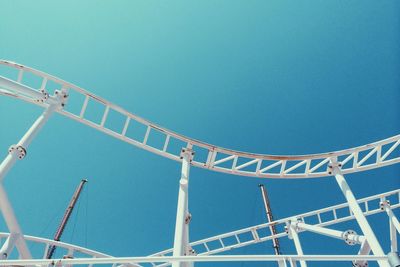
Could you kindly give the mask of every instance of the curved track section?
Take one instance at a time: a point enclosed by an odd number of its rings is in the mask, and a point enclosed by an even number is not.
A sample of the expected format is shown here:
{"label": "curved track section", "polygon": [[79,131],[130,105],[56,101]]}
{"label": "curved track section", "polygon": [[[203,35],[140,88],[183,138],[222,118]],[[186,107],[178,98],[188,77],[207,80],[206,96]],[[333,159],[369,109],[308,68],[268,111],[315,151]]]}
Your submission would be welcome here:
{"label": "curved track section", "polygon": [[[270,241],[274,238],[280,238],[288,236],[288,233],[285,229],[287,222],[294,218],[298,219],[305,223],[310,223],[316,226],[326,227],[356,219],[351,212],[348,203],[343,203],[336,205],[321,209],[273,221],[269,223],[265,223],[222,234],[189,243],[192,249],[193,248],[197,255],[212,255],[251,245],[262,242]],[[400,189],[371,196],[357,200],[358,204],[362,207],[364,215],[367,216],[385,212],[379,204],[381,201],[390,200],[390,206],[392,210],[396,209],[400,207]],[[172,256],[173,248],[150,255],[151,256]],[[269,230],[269,225],[275,225],[277,232],[274,236]],[[157,265],[158,267],[171,266],[168,263]]]}
{"label": "curved track section", "polygon": [[[267,223],[260,224],[196,241],[189,243],[196,253],[196,256],[205,256],[218,254],[238,248],[252,245],[257,243],[270,241],[274,238],[280,238],[288,236],[285,227],[286,223],[291,219],[296,218],[306,223],[311,223],[316,226],[321,226],[326,227],[349,221],[355,219],[354,215],[350,211],[348,203],[341,204],[305,213]],[[113,256],[78,246],[58,241],[48,239],[25,235],[24,238],[29,246],[41,247],[40,253],[45,260],[49,247],[53,245],[57,247],[59,252],[67,258],[104,258],[114,258]],[[390,200],[390,205],[392,210],[396,209],[400,207],[400,189],[367,197],[357,201],[359,205],[363,208],[364,215],[367,216],[385,212],[382,208],[379,203],[386,200]],[[168,249],[148,256],[149,258],[160,257],[171,257],[173,249]],[[160,263],[160,261],[149,261],[152,266],[162,267],[172,265],[169,263]],[[276,235],[272,235],[268,229],[271,224],[274,224],[278,230]],[[121,265],[114,265],[120,267],[146,266],[148,265],[130,264],[125,264]],[[0,238],[5,240],[9,237],[10,233],[0,233]],[[35,257],[36,260],[41,257]]]}
{"label": "curved track section", "polygon": [[[237,175],[264,178],[317,178],[331,175],[327,166],[330,161],[339,161],[342,165],[342,174],[363,171],[400,162],[400,135],[366,145],[339,151],[318,154],[300,155],[277,155],[257,154],[232,150],[213,145],[187,137],[169,130],[131,113],[116,105],[75,85],[43,72],[10,61],[0,60],[0,65],[7,75],[0,76],[0,94],[20,99],[43,107],[47,106],[45,97],[47,93],[51,93],[50,83],[54,89],[63,89],[69,92],[68,102],[65,107],[57,111],[61,114],[116,138],[133,145],[170,159],[181,161],[180,152],[181,147],[192,148],[197,154],[191,163],[195,166],[215,171]],[[163,145],[152,145],[149,141],[155,136],[162,140]],[[92,107],[96,107],[97,119],[87,115]],[[116,117],[121,122],[119,127],[115,127]],[[32,86],[32,80],[38,81],[37,86]],[[21,93],[21,89],[24,92],[33,92],[33,94]],[[14,90],[17,86],[20,90]],[[139,129],[144,129],[141,133]],[[202,159],[200,155],[205,155]]]}

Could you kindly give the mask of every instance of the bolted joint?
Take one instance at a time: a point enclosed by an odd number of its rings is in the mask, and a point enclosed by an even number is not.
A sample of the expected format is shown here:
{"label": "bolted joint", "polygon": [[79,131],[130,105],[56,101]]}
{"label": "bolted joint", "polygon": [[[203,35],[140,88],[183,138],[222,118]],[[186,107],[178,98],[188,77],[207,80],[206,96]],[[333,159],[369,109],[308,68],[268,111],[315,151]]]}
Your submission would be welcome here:
{"label": "bolted joint", "polygon": [[57,100],[60,104],[61,107],[64,107],[66,104],[68,99],[68,95],[66,91],[67,90],[62,89],[60,90],[55,90],[55,93],[54,93]]}
{"label": "bolted joint", "polygon": [[49,94],[45,89],[42,89],[38,91],[42,94],[42,97],[35,100],[37,102],[42,103],[46,102],[49,98]]}
{"label": "bolted joint", "polygon": [[12,154],[18,157],[18,159],[22,160],[25,157],[27,153],[25,148],[19,145],[13,145],[11,146],[10,147],[8,151],[10,155],[11,154]]}
{"label": "bolted joint", "polygon": [[286,234],[289,234],[289,226],[287,225],[285,225],[284,229]]}
{"label": "bolted joint", "polygon": [[389,263],[391,267],[399,267],[400,265],[400,258],[398,254],[398,252],[390,252],[387,254]]}
{"label": "bolted joint", "polygon": [[194,157],[195,153],[191,148],[182,148],[181,151],[180,155],[180,159],[184,159],[182,158],[187,157],[189,161],[189,162],[193,162],[192,161]]}
{"label": "bolted joint", "polygon": [[357,267],[368,267],[368,262],[366,261],[362,261],[357,262],[353,262],[352,265],[352,266]]}
{"label": "bolted joint", "polygon": [[293,228],[291,229],[297,233],[301,230],[297,227],[297,223],[299,222],[303,222],[303,219],[301,218],[293,218],[288,221],[287,221],[285,226],[284,229],[287,235],[288,234],[288,239],[292,239],[292,237],[290,229]]}
{"label": "bolted joint", "polygon": [[346,244],[353,246],[354,245],[357,243],[354,238],[349,238],[349,235],[357,236],[357,233],[353,230],[348,230],[344,232],[343,231],[342,237]]}
{"label": "bolted joint", "polygon": [[197,253],[190,245],[186,254],[185,252],[185,257],[186,255],[191,256],[197,256]]}
{"label": "bolted joint", "polygon": [[188,213],[186,217],[185,218],[185,224],[189,224],[191,221],[192,217],[191,213]]}
{"label": "bolted joint", "polygon": [[342,163],[335,160],[331,160],[329,164],[327,166],[327,171],[329,175],[333,174],[335,175],[338,169],[339,170],[340,170],[342,166]]}
{"label": "bolted joint", "polygon": [[379,205],[381,210],[384,210],[386,206],[390,207],[390,201],[388,200],[381,200]]}

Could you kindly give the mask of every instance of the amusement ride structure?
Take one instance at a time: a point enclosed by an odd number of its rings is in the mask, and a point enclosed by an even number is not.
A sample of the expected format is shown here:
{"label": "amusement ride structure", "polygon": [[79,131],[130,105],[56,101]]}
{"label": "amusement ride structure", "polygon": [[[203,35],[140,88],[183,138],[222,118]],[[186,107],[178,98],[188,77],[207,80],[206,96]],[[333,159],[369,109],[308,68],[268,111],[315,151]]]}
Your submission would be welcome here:
{"label": "amusement ride structure", "polygon": [[[400,223],[392,211],[400,206],[400,189],[356,200],[344,176],[349,173],[360,172],[382,167],[400,162],[400,157],[393,152],[400,146],[400,135],[366,145],[338,151],[318,154],[285,156],[248,153],[227,149],[189,138],[164,128],[131,113],[118,106],[75,85],[35,69],[12,62],[3,60],[0,64],[15,71],[15,77],[0,76],[0,94],[28,102],[43,107],[44,111],[16,144],[10,146],[8,154],[0,165],[0,209],[9,232],[0,233],[0,265],[36,266],[70,266],[76,264],[109,264],[115,266],[192,266],[197,262],[264,261],[275,262],[279,267],[288,266],[306,266],[309,261],[346,261],[354,266],[367,266],[369,262],[377,262],[380,267],[400,266],[400,261],[397,251],[397,235],[400,231]],[[23,160],[33,139],[53,113],[58,113],[125,142],[156,154],[179,162],[182,166],[177,207],[174,242],[173,248],[143,257],[117,257],[59,241],[24,235],[16,217],[3,185],[3,181],[7,173],[18,160]],[[288,218],[273,220],[269,207],[269,201],[264,187],[261,188],[269,222],[218,235],[193,242],[189,241],[189,228],[191,217],[188,206],[189,171],[192,166],[229,174],[262,178],[295,179],[334,176],[347,202],[342,204],[293,216]],[[358,255],[304,255],[299,233],[307,231],[341,240],[349,245],[359,246]],[[386,213],[390,230],[391,252],[385,253],[378,238],[365,217],[378,213]],[[230,250],[266,241],[274,243],[275,255],[214,255]],[[90,102],[95,102],[105,108],[100,123],[95,122],[84,115]],[[124,125],[119,131],[111,129],[106,126],[110,111],[117,112],[126,119]],[[293,239],[297,254],[293,255],[282,255],[279,250],[279,242],[281,238]],[[351,230],[343,231],[335,230],[335,224],[355,220],[361,229],[361,234]],[[144,136],[135,138],[126,135],[132,122],[143,125],[146,129]],[[42,80],[40,88],[32,88],[23,80],[26,73],[36,76]],[[148,144],[149,136],[156,133],[164,137],[163,147],[155,147]],[[74,100],[69,96],[72,92],[82,100],[79,111],[71,112],[68,108],[69,103]],[[44,245],[42,257],[34,257],[29,248],[31,243]],[[168,148],[174,139],[186,144],[179,153],[173,152]],[[48,256],[55,248],[65,251],[65,257],[56,259]],[[49,81],[55,83],[60,87],[51,94],[47,87]],[[206,152],[207,158],[203,160],[195,157],[198,151]],[[18,253],[18,258],[9,257],[15,248]],[[250,240],[241,239],[244,234],[252,236]],[[219,246],[209,247],[210,242],[217,242]],[[74,256],[79,251],[79,257]]]}

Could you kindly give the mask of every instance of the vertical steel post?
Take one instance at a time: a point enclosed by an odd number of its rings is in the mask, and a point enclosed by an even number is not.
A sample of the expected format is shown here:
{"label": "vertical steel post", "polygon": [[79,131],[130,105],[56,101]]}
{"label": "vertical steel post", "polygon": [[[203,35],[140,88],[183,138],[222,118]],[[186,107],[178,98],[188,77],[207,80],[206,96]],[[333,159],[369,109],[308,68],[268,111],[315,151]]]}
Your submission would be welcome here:
{"label": "vertical steel post", "polygon": [[[181,152],[182,165],[181,174],[178,197],[177,209],[175,229],[174,243],[173,252],[173,256],[182,256],[186,255],[188,251],[189,241],[189,228],[190,216],[188,209],[188,189],[189,177],[190,163],[194,154],[190,148],[183,148]],[[175,262],[171,265],[174,267],[179,267],[188,266],[188,264],[183,262]]]}
{"label": "vertical steel post", "polygon": [[15,239],[15,244],[20,255],[21,259],[31,259],[32,257],[24,238],[23,239],[23,234],[19,224],[17,220],[13,209],[11,205],[6,192],[3,186],[0,182],[0,209],[3,215],[6,224],[11,234],[15,236],[16,240]]}
{"label": "vertical steel post", "polygon": [[[298,220],[294,218],[292,222],[291,220],[287,226],[289,234],[289,236],[293,239],[297,253],[299,256],[303,256],[304,255],[303,252],[299,237],[297,231],[295,223]],[[300,260],[300,266],[303,267],[307,267],[307,265],[305,261],[304,260]]]}
{"label": "vertical steel post", "polygon": [[390,235],[391,245],[391,252],[397,252],[397,231],[400,235],[400,224],[397,218],[392,211],[390,206],[389,201],[385,201],[381,203],[382,210],[383,208],[386,212],[389,218]]}
{"label": "vertical steel post", "polygon": [[[385,255],[373,231],[365,217],[358,203],[347,182],[342,174],[340,169],[341,165],[336,162],[331,162],[328,168],[332,171],[330,171],[335,177],[337,182],[347,201],[349,205],[350,209],[354,215],[356,220],[360,227],[374,255],[380,256]],[[389,267],[388,261],[380,260],[378,262],[379,266],[384,267]]]}

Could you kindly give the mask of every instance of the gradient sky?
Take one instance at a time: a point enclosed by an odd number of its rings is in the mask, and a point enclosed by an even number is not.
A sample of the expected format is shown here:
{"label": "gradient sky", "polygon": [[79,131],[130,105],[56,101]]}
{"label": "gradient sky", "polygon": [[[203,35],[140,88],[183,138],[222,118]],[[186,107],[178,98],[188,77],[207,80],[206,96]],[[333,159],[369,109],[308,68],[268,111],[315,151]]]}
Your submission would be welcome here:
{"label": "gradient sky", "polygon": [[[0,57],[36,68],[76,84],[134,113],[182,134],[217,145],[239,150],[271,154],[300,154],[326,152],[361,145],[399,134],[400,64],[400,1],[64,1],[1,1],[0,32]],[[62,240],[117,256],[142,256],[172,247],[180,169],[179,164],[131,146],[59,115],[54,115],[28,149],[28,156],[17,164],[4,180],[24,233],[51,238],[74,190],[81,178],[88,178],[89,182]],[[333,178],[294,180],[272,180],[233,176],[191,168],[189,208],[193,216],[190,234],[192,241],[265,222],[258,182],[267,184],[275,218],[281,218],[345,202]],[[5,158],[9,146],[17,142],[41,112],[41,108],[0,96],[0,150]],[[357,198],[400,188],[399,165],[348,175],[348,181]],[[355,253],[359,248],[346,246],[343,242],[301,233],[305,254],[329,253]],[[385,216],[370,219],[385,252],[389,252],[388,225]],[[231,253],[273,254],[270,243],[232,251]],[[206,263],[197,266],[265,266],[265,263]],[[283,253],[294,253],[293,242],[282,241]],[[314,263],[309,266],[349,266],[349,264]],[[340,225],[342,230],[353,228],[360,232],[355,224]],[[0,231],[8,231],[1,222]]]}

